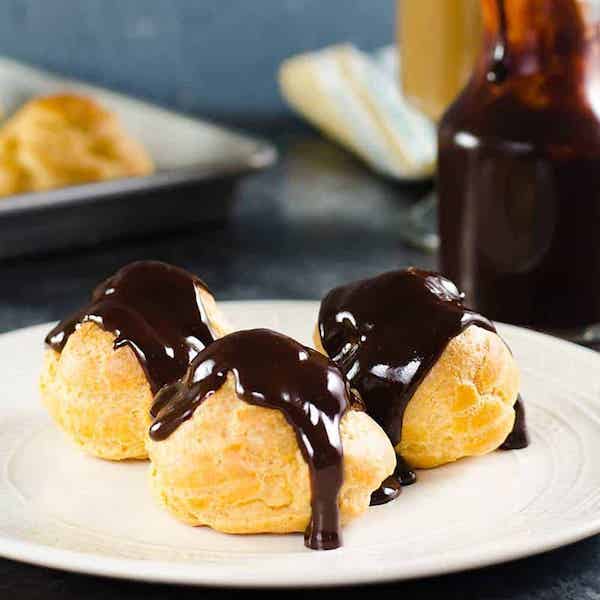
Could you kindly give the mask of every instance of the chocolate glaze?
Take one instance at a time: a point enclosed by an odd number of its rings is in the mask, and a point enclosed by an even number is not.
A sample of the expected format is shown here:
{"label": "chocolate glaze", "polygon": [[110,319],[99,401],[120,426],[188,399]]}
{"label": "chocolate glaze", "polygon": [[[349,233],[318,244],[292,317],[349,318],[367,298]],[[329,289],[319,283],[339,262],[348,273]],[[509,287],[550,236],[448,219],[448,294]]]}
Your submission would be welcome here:
{"label": "chocolate glaze", "polygon": [[415,390],[441,355],[448,342],[470,325],[476,325],[495,332],[493,324],[486,318],[464,307],[462,303],[463,296],[451,281],[435,273],[412,268],[384,273],[376,277],[352,283],[332,290],[322,301],[319,316],[319,332],[324,349],[346,375],[352,387],[358,390],[369,414],[379,423],[395,446],[400,442],[404,411]]}
{"label": "chocolate glaze", "polygon": [[[319,315],[319,330],[323,347],[346,375],[352,387],[358,390],[369,414],[379,423],[395,446],[400,442],[404,412],[414,392],[452,339],[471,324],[495,332],[493,324],[483,316],[468,309],[463,304],[463,295],[450,280],[431,272],[411,268],[406,270],[394,271],[334,289],[323,299]],[[380,504],[383,498],[394,499],[394,482],[388,479],[385,484],[386,489],[375,492],[372,502]],[[399,467],[396,474],[404,477],[404,484],[415,482],[415,475],[399,456]]]}
{"label": "chocolate glaze", "polygon": [[526,448],[529,444],[529,435],[527,431],[525,409],[521,396],[519,394],[517,401],[514,406],[515,412],[515,421],[513,429],[500,448],[503,450],[514,450]]}
{"label": "chocolate glaze", "polygon": [[233,333],[215,341],[196,357],[181,380],[164,388],[157,394],[151,413],[155,418],[150,430],[150,437],[157,441],[165,439],[183,422],[190,418],[203,401],[222,387],[229,372],[234,376],[237,396],[250,404],[279,410],[293,428],[301,451],[309,467],[312,495],[312,517],[305,534],[305,544],[311,548],[321,550],[337,548],[341,544],[338,505],[337,501],[343,478],[343,452],[339,428],[340,420],[353,400],[345,378],[333,362],[321,354],[296,342],[286,336],[263,328]]}
{"label": "chocolate glaze", "polygon": [[395,499],[400,495],[402,487],[410,485],[416,482],[416,474],[401,456],[397,456],[397,464],[394,473],[383,481],[379,488],[372,493],[370,503],[371,506],[380,505],[385,504]]}
{"label": "chocolate glaze", "polygon": [[406,486],[411,485],[415,483],[417,479],[415,471],[410,466],[401,456],[397,456],[397,464],[393,475],[399,482],[402,486]]}
{"label": "chocolate glaze", "polygon": [[508,75],[508,41],[507,18],[504,0],[495,0],[498,12],[497,16],[499,25],[498,37],[495,45],[493,49],[492,58],[490,68],[487,74],[487,80],[491,83],[501,84]]}
{"label": "chocolate glaze", "polygon": [[402,486],[401,482],[395,475],[391,475],[383,481],[379,488],[373,492],[372,492],[370,500],[370,506],[374,506],[386,504],[396,499],[401,494]]}
{"label": "chocolate glaze", "polygon": [[79,311],[56,326],[48,335],[45,340],[49,346],[59,352],[63,349],[69,337],[81,323],[90,321],[115,334],[114,350],[126,345],[131,348],[142,366],[154,393],[164,385],[175,380],[184,374],[191,360],[214,339],[198,289],[207,289],[202,281],[185,270],[158,261],[141,261],[129,264],[98,286],[93,292],[91,301]]}

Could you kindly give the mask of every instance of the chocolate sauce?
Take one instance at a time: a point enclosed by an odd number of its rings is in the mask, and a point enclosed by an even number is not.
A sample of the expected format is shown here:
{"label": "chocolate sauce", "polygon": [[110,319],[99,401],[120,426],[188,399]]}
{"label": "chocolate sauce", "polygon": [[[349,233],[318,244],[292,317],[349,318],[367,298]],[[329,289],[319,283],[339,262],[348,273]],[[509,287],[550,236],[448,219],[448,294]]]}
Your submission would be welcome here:
{"label": "chocolate sauce", "polygon": [[515,421],[513,429],[500,448],[503,450],[516,450],[526,448],[529,444],[529,437],[526,424],[525,408],[520,394],[514,406],[515,412]]}
{"label": "chocolate sauce", "polygon": [[413,268],[394,271],[334,289],[322,300],[319,316],[319,330],[323,347],[346,375],[352,387],[360,393],[369,415],[379,423],[395,446],[400,443],[404,410],[418,386],[441,355],[449,342],[471,324],[495,331],[493,324],[486,318],[464,307],[463,296],[451,281],[437,274]]}
{"label": "chocolate sauce", "polygon": [[397,465],[393,475],[402,486],[405,487],[413,484],[417,481],[417,477],[415,472],[412,468],[402,457],[397,455]]}
{"label": "chocolate sauce", "polygon": [[58,352],[62,351],[69,337],[81,323],[90,321],[115,334],[114,349],[128,345],[134,352],[145,372],[154,393],[164,385],[173,382],[184,374],[191,360],[214,339],[199,292],[202,288],[207,289],[202,281],[185,270],[161,262],[151,261],[133,262],[124,267],[97,287],[94,291],[90,303],[55,327],[46,338],[46,343]]}
{"label": "chocolate sauce", "polygon": [[305,534],[305,544],[312,549],[325,550],[339,547],[341,542],[338,506],[338,496],[343,480],[343,452],[339,427],[341,418],[352,402],[348,384],[335,364],[323,355],[283,335],[264,328],[233,333],[215,341],[196,357],[181,380],[162,389],[157,395],[151,412],[155,418],[150,430],[150,437],[157,441],[165,439],[182,423],[191,417],[204,400],[222,387],[229,372],[235,379],[236,391],[239,398],[250,404],[279,410],[294,430],[299,447],[309,468],[312,494],[312,517]]}
{"label": "chocolate sauce", "polygon": [[396,499],[401,494],[402,486],[401,482],[395,475],[391,475],[383,481],[379,488],[373,492],[372,492],[370,500],[370,506],[376,506],[386,504]]}
{"label": "chocolate sauce", "polygon": [[[384,480],[378,489],[373,492],[371,496],[370,505],[373,506],[386,504],[396,499],[400,494],[403,487],[410,485],[416,482],[416,474],[401,456],[397,456],[397,466],[393,474]],[[514,406],[515,414],[515,422],[511,432],[499,449],[502,450],[516,450],[526,448],[529,444],[529,438],[526,425],[525,410],[520,394]]]}
{"label": "chocolate sauce", "polygon": [[497,6],[499,27],[497,42],[493,49],[492,63],[487,74],[487,80],[492,83],[502,83],[508,74],[508,43],[507,34],[508,30],[507,19],[504,0],[495,0]]}
{"label": "chocolate sauce", "polygon": [[401,456],[397,456],[397,465],[393,474],[384,480],[378,489],[374,491],[371,495],[370,505],[372,506],[385,504],[395,499],[400,495],[402,487],[414,484],[417,481],[416,474]]}
{"label": "chocolate sauce", "polygon": [[467,87],[443,117],[439,130],[438,182],[442,272],[456,282],[465,292],[469,305],[494,319],[545,329],[573,329],[600,322],[600,245],[597,241],[600,216],[600,104],[597,92],[600,81],[600,15],[583,0],[483,0],[485,37],[482,54]]}

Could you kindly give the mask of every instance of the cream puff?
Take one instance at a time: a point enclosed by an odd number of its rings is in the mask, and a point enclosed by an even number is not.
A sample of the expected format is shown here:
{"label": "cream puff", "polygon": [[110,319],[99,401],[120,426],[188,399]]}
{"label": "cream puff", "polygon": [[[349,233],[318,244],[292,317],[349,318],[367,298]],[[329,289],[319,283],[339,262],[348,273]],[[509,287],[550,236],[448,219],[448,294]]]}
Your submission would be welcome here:
{"label": "cream puff", "polygon": [[400,457],[415,468],[431,468],[465,457],[485,454],[501,446],[513,430],[520,380],[519,370],[512,354],[489,320],[463,306],[463,296],[452,282],[436,273],[411,268],[391,272],[336,288],[327,294],[321,304],[315,339],[316,347],[331,357],[346,375],[350,383],[361,395],[367,411],[385,430]]}
{"label": "cream puff", "polygon": [[336,548],[340,543],[339,523],[345,523],[365,512],[369,505],[370,495],[394,469],[396,462],[394,450],[382,429],[357,405],[343,375],[333,362],[323,355],[273,331],[258,329],[233,333],[215,341],[195,358],[184,378],[160,391],[155,400],[148,449],[151,462],[152,487],[157,498],[176,518],[192,525],[205,525],[220,531],[235,534],[304,532],[307,546],[317,549]]}
{"label": "cream puff", "polygon": [[47,189],[123,177],[146,175],[154,171],[153,162],[144,147],[125,132],[117,117],[89,97],[70,93],[64,93],[32,99],[26,104],[0,128],[0,196]]}
{"label": "cream puff", "polygon": [[229,327],[217,308],[214,298],[201,280],[184,270],[161,262],[145,261],[130,264],[105,281],[94,291],[90,303],[55,327],[46,338],[47,347],[40,383],[42,401],[58,425],[85,451],[101,458],[115,460],[148,457],[145,445],[153,396],[162,386],[171,383],[183,375],[193,357],[216,339],[229,331]]}

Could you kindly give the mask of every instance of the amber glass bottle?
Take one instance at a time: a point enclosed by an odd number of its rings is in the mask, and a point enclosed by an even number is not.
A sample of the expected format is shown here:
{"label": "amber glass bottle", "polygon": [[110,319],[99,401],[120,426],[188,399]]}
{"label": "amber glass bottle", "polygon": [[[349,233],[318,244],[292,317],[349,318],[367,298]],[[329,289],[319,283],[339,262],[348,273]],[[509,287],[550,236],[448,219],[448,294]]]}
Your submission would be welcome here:
{"label": "amber glass bottle", "polygon": [[445,114],[439,128],[439,173],[441,269],[465,290],[470,305],[493,319],[545,328],[572,330],[600,322],[600,3],[596,0],[482,0],[484,27],[484,47],[467,87]]}

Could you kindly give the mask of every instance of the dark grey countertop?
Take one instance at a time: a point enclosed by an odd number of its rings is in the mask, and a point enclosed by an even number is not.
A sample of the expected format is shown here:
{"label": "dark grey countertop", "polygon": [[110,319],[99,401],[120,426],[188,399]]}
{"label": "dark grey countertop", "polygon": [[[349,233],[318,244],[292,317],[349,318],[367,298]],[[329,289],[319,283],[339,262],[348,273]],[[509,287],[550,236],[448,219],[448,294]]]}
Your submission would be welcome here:
{"label": "dark grey countertop", "polygon": [[[344,152],[302,128],[285,124],[266,131],[277,138],[283,157],[276,168],[242,182],[237,191],[237,200],[231,220],[222,227],[110,244],[95,249],[0,262],[0,331],[57,319],[80,305],[98,281],[131,260],[150,258],[167,260],[196,272],[207,281],[219,299],[292,298],[317,299],[335,284],[395,267],[411,265],[435,266],[435,258],[406,247],[399,234],[407,210],[416,199],[428,190],[427,185],[400,186],[375,177]],[[376,591],[398,592],[406,598],[437,597],[447,599],[600,599],[600,536],[548,554],[475,572],[381,587]],[[12,594],[23,600],[38,598],[46,600],[164,598],[174,594],[179,598],[230,596],[238,592],[187,589],[120,582],[64,573],[0,560],[0,598]]]}
{"label": "dark grey countertop", "polygon": [[[293,122],[283,121],[279,126],[265,125],[260,133],[276,140],[283,156],[276,167],[259,175],[243,180],[238,188],[232,218],[222,227],[184,232],[143,240],[106,244],[96,249],[0,262],[0,332],[35,323],[59,319],[82,304],[95,284],[129,261],[152,258],[172,262],[200,274],[219,299],[255,299],[260,298],[317,299],[337,283],[407,264],[434,265],[434,258],[404,247],[398,233],[407,209],[430,185],[397,186],[375,177],[351,156]],[[200,198],[201,202],[220,201],[216,198]]]}

